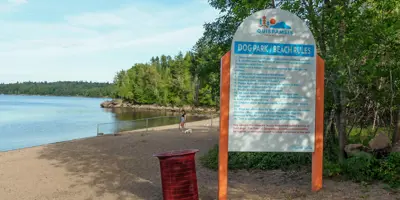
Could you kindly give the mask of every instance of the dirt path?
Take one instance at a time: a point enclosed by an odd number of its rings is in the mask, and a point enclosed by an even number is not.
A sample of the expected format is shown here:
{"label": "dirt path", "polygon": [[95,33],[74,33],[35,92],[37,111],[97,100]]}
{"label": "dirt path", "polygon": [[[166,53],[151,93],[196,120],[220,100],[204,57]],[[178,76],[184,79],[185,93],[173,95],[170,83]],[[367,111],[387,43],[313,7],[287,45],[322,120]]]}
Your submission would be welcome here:
{"label": "dirt path", "polygon": [[[9,200],[113,200],[141,199],[150,200],[162,199],[158,158],[151,156],[155,153],[171,150],[190,148],[196,148],[200,150],[196,157],[204,153],[218,142],[218,130],[192,125],[188,126],[194,130],[193,135],[186,135],[178,132],[177,128],[143,133],[123,134],[119,136],[106,136],[90,138],[7,152],[0,153],[0,199]],[[298,173],[285,173],[280,171],[252,172],[239,171],[229,173],[229,199],[266,199],[381,199],[400,199],[400,195],[386,191],[379,185],[365,187],[349,182],[337,182],[330,180],[324,180],[325,188],[319,193],[310,193],[310,174]],[[197,161],[197,173],[200,197],[204,200],[215,199],[217,192],[217,172],[202,168]]]}

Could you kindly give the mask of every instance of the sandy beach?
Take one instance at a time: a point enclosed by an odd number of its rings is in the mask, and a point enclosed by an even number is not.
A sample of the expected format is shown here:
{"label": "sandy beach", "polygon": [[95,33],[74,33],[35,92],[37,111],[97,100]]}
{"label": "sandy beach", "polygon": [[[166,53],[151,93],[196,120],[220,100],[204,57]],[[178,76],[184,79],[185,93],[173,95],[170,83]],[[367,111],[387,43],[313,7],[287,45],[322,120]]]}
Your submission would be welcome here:
{"label": "sandy beach", "polygon": [[[186,126],[193,129],[193,134],[187,135],[177,131],[177,125],[156,128],[148,132],[135,132],[120,134],[118,136],[108,135],[64,142],[17,150],[0,153],[0,200],[118,200],[139,199],[150,200],[162,199],[162,193],[158,159],[151,155],[165,151],[193,148],[201,150],[196,156],[196,159],[218,143],[218,121],[214,123],[212,128],[204,126],[209,120],[189,123]],[[324,188],[321,192],[315,193],[310,192],[310,174],[285,172],[276,170],[251,172],[243,171],[232,171],[229,175],[229,199],[382,199],[400,199],[400,195],[385,189],[379,184],[367,186],[349,182],[338,182],[331,180],[324,180]],[[203,168],[197,160],[197,170],[199,193],[201,200],[217,199],[217,172]]]}

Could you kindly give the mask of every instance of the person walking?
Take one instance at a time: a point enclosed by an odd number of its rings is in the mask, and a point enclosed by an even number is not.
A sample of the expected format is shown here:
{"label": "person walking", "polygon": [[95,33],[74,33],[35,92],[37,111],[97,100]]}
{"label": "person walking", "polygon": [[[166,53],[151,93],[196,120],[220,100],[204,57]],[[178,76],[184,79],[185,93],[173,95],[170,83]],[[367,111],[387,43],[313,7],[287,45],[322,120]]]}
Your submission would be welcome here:
{"label": "person walking", "polygon": [[180,124],[179,129],[182,130],[184,129],[185,121],[186,123],[186,113],[183,109],[182,112],[182,114],[180,118]]}

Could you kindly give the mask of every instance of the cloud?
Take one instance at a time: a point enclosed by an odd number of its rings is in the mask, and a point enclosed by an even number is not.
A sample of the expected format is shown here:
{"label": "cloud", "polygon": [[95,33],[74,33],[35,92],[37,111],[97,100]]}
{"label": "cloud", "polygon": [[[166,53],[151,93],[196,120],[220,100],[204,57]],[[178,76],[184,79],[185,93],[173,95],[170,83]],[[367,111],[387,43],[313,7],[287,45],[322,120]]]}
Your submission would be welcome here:
{"label": "cloud", "polygon": [[19,4],[17,5],[28,3],[28,1],[26,0],[8,0],[8,2],[14,4]]}
{"label": "cloud", "polygon": [[1,34],[9,40],[0,42],[0,55],[12,55],[29,56],[27,55],[43,56],[76,54],[76,52],[109,50],[115,48],[123,48],[136,45],[143,45],[148,48],[151,45],[162,45],[162,44],[174,46],[179,43],[191,41],[200,37],[203,30],[202,25],[207,20],[197,20],[200,19],[206,19],[211,20],[213,15],[212,11],[208,10],[202,12],[192,13],[190,9],[185,11],[186,7],[179,7],[174,10],[170,10],[150,13],[135,6],[115,10],[108,12],[82,13],[82,14],[64,17],[65,21],[61,23],[50,23],[14,22],[0,21],[0,25],[5,31]]}
{"label": "cloud", "polygon": [[100,26],[108,25],[113,26],[117,26],[126,24],[127,22],[126,20],[113,14],[109,13],[87,13],[77,16],[70,16],[65,18],[69,24],[76,25],[80,25],[93,27]]}
{"label": "cloud", "polygon": [[78,14],[69,13],[53,17],[60,19],[51,21],[35,20],[0,20],[0,26],[3,30],[0,34],[0,60],[2,60],[0,75],[0,82],[10,82],[30,80],[35,81],[76,80],[111,81],[115,73],[121,69],[127,69],[136,62],[146,62],[153,56],[164,54],[173,55],[180,51],[189,50],[202,35],[204,22],[213,20],[218,13],[207,5],[195,0],[196,1],[174,5],[167,8],[157,2],[137,3],[113,9],[91,12],[82,12]]}
{"label": "cloud", "polygon": [[16,11],[17,9],[20,5],[28,3],[28,1],[26,0],[9,0],[5,3],[0,3],[0,14],[2,13],[6,13]]}
{"label": "cloud", "polygon": [[[159,34],[160,33],[153,33],[144,37],[136,38],[132,37],[133,33],[130,31],[115,31],[108,34],[103,34],[88,38],[56,38],[29,40],[25,40],[21,41],[0,43],[0,56],[4,56],[45,57],[43,58],[54,56],[69,56],[83,53],[105,51],[116,49],[131,47],[140,47],[141,51],[148,49],[152,50],[161,46],[179,48],[181,46],[187,46],[187,44],[194,44],[196,38],[200,37],[203,30],[201,26],[193,26]],[[178,48],[175,52],[179,52]]]}

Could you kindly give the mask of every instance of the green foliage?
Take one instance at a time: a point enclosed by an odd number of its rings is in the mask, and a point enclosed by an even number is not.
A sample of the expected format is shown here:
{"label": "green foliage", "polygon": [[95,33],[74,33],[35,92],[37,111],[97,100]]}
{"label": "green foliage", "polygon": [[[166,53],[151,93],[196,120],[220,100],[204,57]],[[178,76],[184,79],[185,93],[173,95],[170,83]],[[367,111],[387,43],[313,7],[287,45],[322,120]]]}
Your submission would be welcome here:
{"label": "green foliage", "polygon": [[[120,98],[126,101],[138,104],[176,105],[175,106],[191,105],[194,104],[195,94],[193,84],[194,80],[191,71],[194,67],[194,59],[191,52],[187,52],[184,56],[181,52],[173,58],[163,55],[160,57],[152,58],[150,63],[138,63],[126,71],[121,71],[117,73],[114,79],[115,89],[116,87],[115,98]],[[214,102],[208,102],[204,105],[210,106]]]}
{"label": "green foliage", "polygon": [[[342,164],[324,159],[324,176],[328,177],[343,176],[355,182],[370,182],[376,180],[380,180],[388,184],[393,187],[400,187],[400,153],[391,153],[387,158],[381,159],[377,159],[370,154],[365,152],[360,152],[347,159]],[[233,170],[243,169],[250,170],[256,169],[267,170],[281,169],[282,170],[297,170],[306,167],[310,167],[311,161],[311,153],[280,153],[268,152],[264,153],[244,152],[229,152],[228,159],[228,169]],[[200,161],[202,165],[210,169],[217,170],[218,168],[218,145],[216,145],[211,149],[207,153],[200,157]]]}
{"label": "green foliage", "polygon": [[400,187],[400,152],[392,152],[387,158],[380,162],[380,167],[377,171],[378,177],[381,180],[390,184],[390,186],[395,187]]}
{"label": "green foliage", "polygon": [[[326,176],[332,176],[341,175],[355,181],[364,181],[381,180],[392,185],[399,184],[399,155],[393,152],[388,158],[378,159],[367,153],[359,153],[343,161],[343,163],[338,163],[338,157],[343,158],[343,144],[356,143],[361,143],[365,145],[372,139],[379,130],[392,134],[395,121],[394,110],[399,109],[398,100],[400,96],[400,57],[398,53],[400,49],[400,1],[396,0],[375,1],[371,0],[345,1],[308,1],[295,0],[291,1],[276,1],[276,7],[294,13],[306,22],[316,41],[318,54],[325,60],[325,124],[333,124],[333,129],[325,130],[324,145],[324,172]],[[234,33],[242,21],[253,13],[266,8],[272,8],[271,0],[250,1],[234,0],[209,0],[210,5],[220,12],[220,16],[212,22],[205,24],[205,32],[196,44],[194,49],[199,69],[195,72],[203,72],[219,76],[219,59],[225,52],[229,51]],[[289,165],[295,164],[302,165],[307,163],[304,154],[258,153],[229,153],[229,169],[264,169],[285,168]],[[203,164],[212,168],[217,168],[218,152],[215,148],[203,157]],[[218,80],[206,79],[209,86],[216,92],[219,86]],[[208,87],[201,90],[202,97],[200,103],[209,101],[208,95]]]}
{"label": "green foliage", "polygon": [[[228,158],[228,169],[259,169],[264,170],[281,169],[285,170],[292,169],[298,169],[311,164],[311,153],[276,153],[270,152],[266,153],[256,152],[230,152]],[[200,162],[206,167],[214,170],[218,168],[218,144],[215,147],[208,151],[205,155],[201,157]]]}
{"label": "green foliage", "polygon": [[[145,84],[154,82],[147,81],[141,82],[144,74],[140,75],[135,79],[133,74],[123,78],[122,74],[116,74],[116,97],[139,104],[184,105],[219,106],[220,59],[230,48],[233,36],[240,23],[247,17],[257,11],[274,6],[294,13],[306,22],[315,37],[319,54],[325,59],[326,75],[325,107],[327,111],[333,108],[337,108],[338,100],[333,98],[335,92],[345,99],[341,101],[348,108],[356,110],[363,110],[364,114],[371,113],[371,107],[375,107],[379,104],[382,115],[388,116],[389,112],[393,110],[393,99],[400,98],[399,92],[400,82],[396,79],[400,76],[399,57],[395,52],[400,51],[400,24],[397,20],[400,16],[399,8],[400,3],[396,0],[374,1],[370,0],[350,1],[277,1],[273,6],[271,0],[250,1],[234,0],[210,0],[209,4],[220,12],[221,16],[204,25],[205,31],[203,35],[194,46],[192,51],[185,54],[179,53],[174,57],[163,55],[151,58],[149,63],[143,65],[149,67],[154,66],[157,73],[150,76],[157,84],[145,89]],[[370,123],[373,119],[369,118],[365,120]],[[352,113],[348,109],[345,113]]]}
{"label": "green foliage", "polygon": [[370,182],[374,180],[380,180],[388,184],[393,187],[400,187],[400,152],[395,152],[391,153],[387,158],[377,159],[370,154],[362,152],[360,153],[347,159],[341,167],[342,171],[341,173],[350,179],[357,182]]}
{"label": "green foliage", "polygon": [[112,84],[108,83],[84,82],[82,81],[61,81],[57,82],[27,82],[7,84],[0,84],[0,94],[10,94],[17,95],[21,94],[30,95],[41,95],[64,96],[71,96],[94,97],[111,97],[115,88],[114,88]]}
{"label": "green foliage", "polygon": [[337,163],[330,161],[326,159],[324,159],[324,163],[323,168],[324,166],[323,172],[324,176],[328,177],[332,177],[336,176],[341,175],[343,170],[342,169],[341,165]]}
{"label": "green foliage", "polygon": [[207,153],[200,157],[200,163],[204,166],[210,169],[217,170],[218,168],[218,156],[219,154],[218,149],[218,145],[216,145],[211,149],[207,152]]}
{"label": "green foliage", "polygon": [[199,95],[199,104],[202,105],[207,105],[214,106],[216,105],[212,94],[212,89],[210,85],[206,84],[201,90],[200,88]]}
{"label": "green foliage", "polygon": [[370,154],[363,152],[359,152],[358,154],[351,157],[346,160],[342,165],[343,173],[350,179],[358,182],[365,181],[372,181],[376,176],[376,174],[375,169],[379,168],[379,163],[377,159],[376,159]]}

